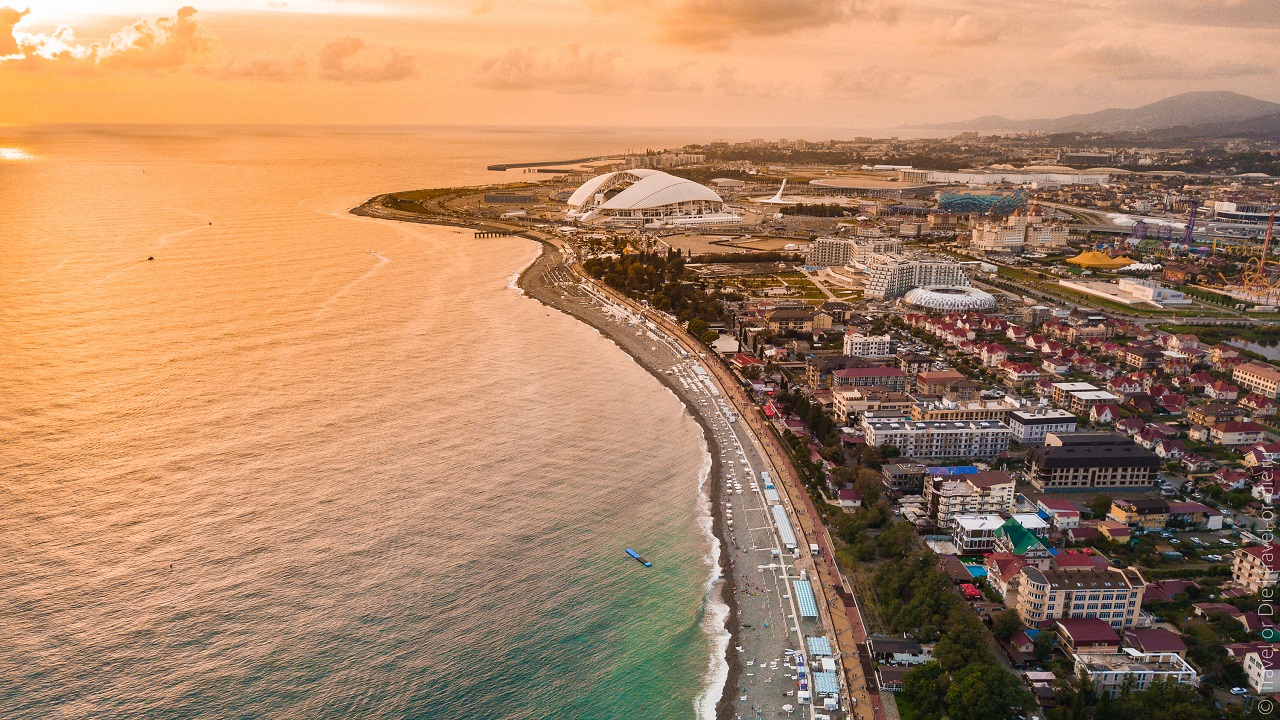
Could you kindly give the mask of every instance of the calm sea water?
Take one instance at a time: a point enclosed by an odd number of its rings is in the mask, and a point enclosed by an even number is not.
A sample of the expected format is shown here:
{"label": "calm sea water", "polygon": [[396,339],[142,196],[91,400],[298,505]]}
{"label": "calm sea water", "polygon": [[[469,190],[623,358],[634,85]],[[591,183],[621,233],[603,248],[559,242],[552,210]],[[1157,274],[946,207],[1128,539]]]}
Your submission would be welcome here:
{"label": "calm sea water", "polygon": [[[0,159],[0,703],[3,718],[687,718],[708,681],[707,582],[710,570],[699,487],[708,461],[700,432],[675,398],[599,333],[518,294],[509,279],[538,253],[534,243],[512,238],[474,239],[466,231],[356,219],[345,210],[371,194],[396,189],[499,181],[487,162],[572,156],[644,145],[646,137],[594,133],[171,128],[0,128],[0,147],[19,148],[33,160]],[[648,571],[622,555],[634,546],[656,563]]]}

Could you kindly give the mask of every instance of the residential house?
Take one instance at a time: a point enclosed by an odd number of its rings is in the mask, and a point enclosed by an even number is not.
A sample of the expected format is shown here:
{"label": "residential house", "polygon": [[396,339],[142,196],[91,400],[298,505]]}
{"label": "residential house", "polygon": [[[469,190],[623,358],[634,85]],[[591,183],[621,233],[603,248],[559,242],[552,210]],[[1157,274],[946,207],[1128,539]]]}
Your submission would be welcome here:
{"label": "residential house", "polygon": [[1191,407],[1187,413],[1187,420],[1194,424],[1208,426],[1223,422],[1241,421],[1248,417],[1247,412],[1237,404],[1220,402],[1215,402]]}
{"label": "residential house", "polygon": [[1206,396],[1217,402],[1228,402],[1237,400],[1239,396],[1239,388],[1229,383],[1219,380],[1205,387],[1204,392]]}
{"label": "residential house", "polygon": [[1260,443],[1245,451],[1242,461],[1246,467],[1254,467],[1274,464],[1280,457],[1280,443]]}
{"label": "residential house", "polygon": [[1248,411],[1255,417],[1266,417],[1275,415],[1277,412],[1277,404],[1275,400],[1255,393],[1251,393],[1239,400],[1240,406]]}
{"label": "residential house", "polygon": [[1079,526],[1082,514],[1082,508],[1077,503],[1062,499],[1041,497],[1037,502],[1037,506],[1041,515],[1052,522],[1054,527],[1061,531],[1065,531],[1075,527]]}
{"label": "residential house", "polygon": [[1209,440],[1215,444],[1234,447],[1257,444],[1265,440],[1265,428],[1257,423],[1251,422],[1228,422],[1218,423],[1209,427]]}
{"label": "residential house", "polygon": [[838,502],[843,511],[848,513],[855,512],[862,507],[862,498],[861,493],[856,490],[850,489],[843,489],[838,491]]}
{"label": "residential house", "polygon": [[951,519],[954,526],[952,534],[952,542],[959,551],[964,554],[978,554],[992,551],[995,547],[996,537],[995,533],[1006,522],[998,515],[986,514],[988,515],[958,515]]}
{"label": "residential house", "polygon": [[1120,419],[1121,412],[1119,407],[1113,403],[1100,403],[1092,406],[1089,412],[1090,422],[1095,425],[1109,425]]}
{"label": "residential house", "polygon": [[1113,502],[1107,518],[1134,528],[1139,528],[1147,530],[1164,528],[1169,519],[1169,505],[1165,500],[1154,498],[1138,498],[1131,500],[1117,497]]}
{"label": "residential house", "polygon": [[1059,641],[1064,650],[1073,655],[1086,653],[1105,654],[1113,654],[1119,651],[1121,639],[1110,623],[1094,617],[1080,617],[1078,618],[1059,618],[1054,621],[1054,629],[1058,635]]}

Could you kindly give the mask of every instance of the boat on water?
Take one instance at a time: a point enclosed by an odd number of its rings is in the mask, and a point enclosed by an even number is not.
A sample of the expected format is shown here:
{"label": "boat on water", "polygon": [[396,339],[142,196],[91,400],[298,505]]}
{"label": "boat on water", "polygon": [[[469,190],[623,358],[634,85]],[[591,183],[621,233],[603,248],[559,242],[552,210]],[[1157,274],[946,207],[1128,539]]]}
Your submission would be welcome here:
{"label": "boat on water", "polygon": [[652,563],[632,549],[628,548],[625,553],[642,564],[646,567],[652,567]]}

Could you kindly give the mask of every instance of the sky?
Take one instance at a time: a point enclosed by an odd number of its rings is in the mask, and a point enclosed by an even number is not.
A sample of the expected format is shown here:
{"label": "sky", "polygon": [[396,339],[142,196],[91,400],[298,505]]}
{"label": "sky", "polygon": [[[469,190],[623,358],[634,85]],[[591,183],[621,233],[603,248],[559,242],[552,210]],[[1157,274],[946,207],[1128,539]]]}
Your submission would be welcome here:
{"label": "sky", "polygon": [[996,114],[1019,120],[1138,105],[1190,90],[1229,90],[1280,102],[1280,1],[1261,0],[207,0],[188,6],[157,0],[36,0],[12,6],[0,0],[0,123],[82,122],[718,126],[884,128]]}

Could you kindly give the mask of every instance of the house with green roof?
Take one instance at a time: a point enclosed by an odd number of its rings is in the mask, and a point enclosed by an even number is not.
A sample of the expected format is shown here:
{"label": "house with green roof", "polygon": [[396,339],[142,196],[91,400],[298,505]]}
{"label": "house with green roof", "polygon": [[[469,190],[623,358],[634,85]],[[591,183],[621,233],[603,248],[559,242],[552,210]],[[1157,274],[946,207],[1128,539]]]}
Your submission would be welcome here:
{"label": "house with green roof", "polygon": [[1010,518],[994,531],[994,539],[995,552],[1006,552],[1022,558],[1030,565],[1045,568],[1049,566],[1051,555],[1048,549],[1034,533],[1028,530],[1014,518]]}

